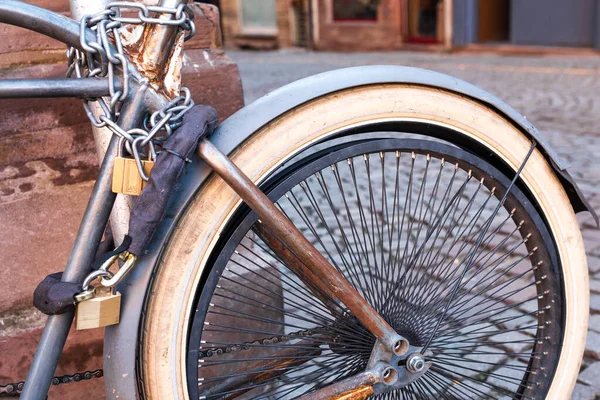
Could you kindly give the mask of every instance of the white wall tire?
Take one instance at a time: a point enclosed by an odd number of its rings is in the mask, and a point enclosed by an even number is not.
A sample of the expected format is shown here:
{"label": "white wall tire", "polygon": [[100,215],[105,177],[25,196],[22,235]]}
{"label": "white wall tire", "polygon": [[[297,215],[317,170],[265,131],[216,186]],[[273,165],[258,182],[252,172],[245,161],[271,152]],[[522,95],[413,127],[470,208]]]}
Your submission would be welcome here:
{"label": "white wall tire", "polygon": [[[379,121],[414,121],[448,127],[478,142],[495,153],[516,171],[531,146],[528,138],[511,123],[490,109],[463,96],[432,88],[401,84],[387,84],[351,89],[322,97],[289,112],[258,131],[229,156],[253,181],[258,182],[283,162],[312,143],[345,129]],[[220,178],[213,175],[204,184],[202,189],[181,218],[158,268],[147,308],[142,347],[142,379],[145,393],[148,399],[188,399],[185,379],[187,331],[192,311],[194,296],[206,261],[224,226],[239,204],[238,198]],[[541,153],[535,150],[521,175],[543,212],[556,243],[563,268],[566,304],[566,323],[559,365],[547,399],[568,399],[577,378],[586,338],[589,296],[586,257],[579,228],[568,198],[556,176]]]}

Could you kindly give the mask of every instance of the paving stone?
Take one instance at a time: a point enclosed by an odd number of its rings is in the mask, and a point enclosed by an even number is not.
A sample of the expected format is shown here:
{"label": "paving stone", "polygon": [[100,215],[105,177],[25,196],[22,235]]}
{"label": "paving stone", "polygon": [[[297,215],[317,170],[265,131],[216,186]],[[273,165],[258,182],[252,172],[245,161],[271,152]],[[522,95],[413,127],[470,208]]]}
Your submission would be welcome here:
{"label": "paving stone", "polygon": [[590,279],[590,291],[593,292],[600,293],[600,280],[591,278],[593,279]]}
{"label": "paving stone", "polygon": [[600,271],[600,257],[595,256],[588,253],[587,258],[588,264],[588,268],[591,274],[594,274]]}
{"label": "paving stone", "polygon": [[586,251],[594,255],[600,255],[599,250],[600,252],[600,230],[596,229],[584,229],[582,232],[584,240]]}
{"label": "paving stone", "polygon": [[501,346],[505,347],[516,353],[520,352],[524,349],[532,345],[535,339],[531,336],[526,335],[518,331],[511,331],[497,335],[495,335],[489,339],[496,342]]}
{"label": "paving stone", "polygon": [[583,385],[578,383],[576,384],[573,392],[571,396],[571,400],[594,400],[600,391],[593,387]]}
{"label": "paving stone", "polygon": [[593,331],[588,331],[586,342],[585,353],[586,355],[600,361],[600,334]]}
{"label": "paving stone", "polygon": [[475,360],[481,363],[481,370],[488,370],[492,369],[492,365],[501,363],[506,360],[505,351],[499,348],[492,347],[488,346],[482,346],[477,348],[477,352],[471,353],[464,357],[470,360]]}
{"label": "paving stone", "polygon": [[600,294],[598,294],[592,293],[590,296],[590,306],[591,310],[596,311],[600,311]]}
{"label": "paving stone", "polygon": [[519,309],[531,315],[533,315],[533,313],[539,309],[537,302],[533,301],[528,301],[524,303],[519,305]]}
{"label": "paving stone", "polygon": [[486,381],[491,385],[511,391],[515,391],[522,379],[524,372],[527,368],[526,364],[512,359],[509,366],[503,366],[493,371]]}
{"label": "paving stone", "polygon": [[530,327],[536,325],[536,320],[533,316],[524,314],[524,313],[514,308],[512,308],[502,312],[494,317],[494,321],[502,322],[500,323],[510,329],[514,329],[522,327]]}
{"label": "paving stone", "polygon": [[594,314],[596,315],[591,315],[589,321],[588,326],[589,330],[594,330],[592,331],[600,332],[600,315],[598,314]]}
{"label": "paving stone", "polygon": [[584,371],[580,373],[579,377],[579,381],[590,386],[597,386],[600,381],[600,363],[596,362],[587,367]]}

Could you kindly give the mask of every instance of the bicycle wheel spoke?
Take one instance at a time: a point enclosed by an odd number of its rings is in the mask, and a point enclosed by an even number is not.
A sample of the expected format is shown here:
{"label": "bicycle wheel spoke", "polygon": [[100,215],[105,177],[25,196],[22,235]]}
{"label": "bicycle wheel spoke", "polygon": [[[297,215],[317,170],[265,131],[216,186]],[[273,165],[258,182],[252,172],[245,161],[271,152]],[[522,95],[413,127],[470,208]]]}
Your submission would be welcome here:
{"label": "bicycle wheel spoke", "polygon": [[[392,391],[372,396],[378,399],[454,399],[534,398],[548,388],[548,373],[538,373],[555,369],[554,337],[560,337],[560,314],[549,305],[557,293],[555,280],[550,274],[553,267],[536,212],[517,186],[520,168],[512,181],[475,156],[447,145],[429,144],[393,148],[381,141],[380,148],[361,152],[360,146],[342,147],[338,156],[318,156],[275,182],[270,190],[278,192],[277,206],[390,325],[414,346],[425,347],[422,354],[433,366],[415,382]],[[362,372],[367,366],[376,339],[327,289],[305,284],[299,277],[312,272],[250,213],[224,243],[227,254],[214,262],[212,288],[200,297],[196,318],[203,318],[198,375],[200,398],[292,399]]]}

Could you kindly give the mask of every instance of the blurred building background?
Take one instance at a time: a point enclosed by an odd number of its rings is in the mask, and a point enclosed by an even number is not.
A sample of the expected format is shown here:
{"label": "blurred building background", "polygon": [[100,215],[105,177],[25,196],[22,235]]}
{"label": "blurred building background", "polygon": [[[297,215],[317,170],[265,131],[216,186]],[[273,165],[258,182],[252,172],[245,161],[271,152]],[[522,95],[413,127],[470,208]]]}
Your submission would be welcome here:
{"label": "blurred building background", "polygon": [[222,24],[225,43],[228,47],[265,49],[282,48],[297,46],[320,50],[392,50],[404,48],[413,49],[447,50],[466,47],[471,48],[502,49],[524,47],[558,47],[600,49],[600,1],[596,0],[341,0],[210,0],[214,4],[218,4],[222,14]]}

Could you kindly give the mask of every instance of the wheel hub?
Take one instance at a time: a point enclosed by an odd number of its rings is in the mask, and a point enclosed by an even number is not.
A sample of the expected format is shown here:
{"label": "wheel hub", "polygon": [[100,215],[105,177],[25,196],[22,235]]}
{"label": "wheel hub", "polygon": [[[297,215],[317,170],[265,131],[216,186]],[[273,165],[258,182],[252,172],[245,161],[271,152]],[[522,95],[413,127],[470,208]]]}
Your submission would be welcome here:
{"label": "wheel hub", "polygon": [[398,356],[387,350],[383,344],[376,340],[369,360],[368,367],[369,368],[382,363],[388,366],[384,369],[379,383],[376,383],[373,387],[376,394],[380,394],[393,391],[409,385],[417,380],[427,372],[433,363],[426,361],[424,356],[420,352],[422,348],[418,347],[410,346],[407,352],[402,356]]}

